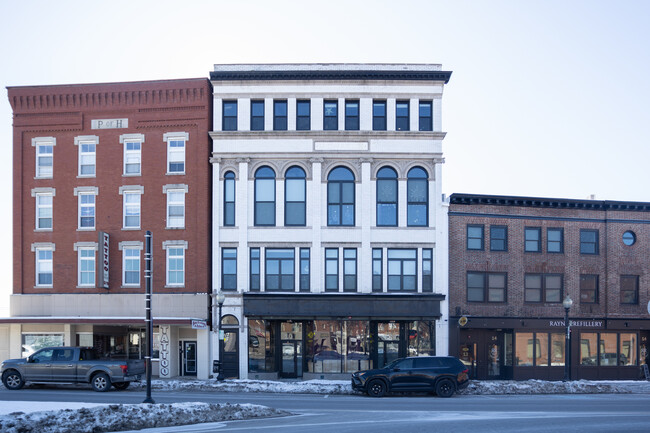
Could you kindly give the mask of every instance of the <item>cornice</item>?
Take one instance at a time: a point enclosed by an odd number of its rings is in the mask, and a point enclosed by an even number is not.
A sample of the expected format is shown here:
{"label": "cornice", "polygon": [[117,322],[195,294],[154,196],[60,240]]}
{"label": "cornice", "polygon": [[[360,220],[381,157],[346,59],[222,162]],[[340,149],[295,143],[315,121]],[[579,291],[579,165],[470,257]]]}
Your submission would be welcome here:
{"label": "cornice", "polygon": [[342,130],[328,131],[319,130],[309,131],[278,131],[271,130],[267,131],[212,131],[209,133],[211,138],[216,139],[310,139],[324,141],[331,141],[352,140],[356,141],[374,139],[420,139],[441,140],[445,138],[447,132],[417,131],[371,131],[367,130],[355,131]]}
{"label": "cornice", "polygon": [[213,81],[293,81],[316,80],[392,80],[415,81],[435,81],[448,83],[452,72],[448,71],[404,70],[295,70],[258,70],[236,71],[214,71],[210,72],[210,79]]}
{"label": "cornice", "polygon": [[644,202],[603,201],[597,200],[584,200],[557,198],[524,197],[516,196],[501,196],[465,194],[455,193],[450,196],[450,204],[463,205],[478,205],[511,206],[541,208],[573,209],[603,211],[637,211],[650,212],[650,202]]}

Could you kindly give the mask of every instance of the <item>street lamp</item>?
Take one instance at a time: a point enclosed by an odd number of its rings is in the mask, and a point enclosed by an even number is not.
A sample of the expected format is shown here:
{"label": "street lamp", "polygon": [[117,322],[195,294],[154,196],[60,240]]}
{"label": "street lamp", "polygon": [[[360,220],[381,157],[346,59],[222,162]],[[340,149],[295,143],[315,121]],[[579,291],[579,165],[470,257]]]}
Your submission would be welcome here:
{"label": "street lamp", "polygon": [[570,348],[570,332],[569,311],[573,303],[573,301],[568,294],[564,299],[562,304],[565,310],[565,325],[566,329],[565,344],[565,364],[564,381],[570,381],[570,363],[571,359]]}
{"label": "street lamp", "polygon": [[225,296],[221,290],[219,290],[216,296],[216,300],[218,305],[218,328],[217,326],[218,334],[218,342],[219,340],[218,349],[219,355],[218,366],[218,370],[217,381],[223,381],[224,379],[222,372],[222,368],[221,333],[222,309],[223,304],[225,300]]}

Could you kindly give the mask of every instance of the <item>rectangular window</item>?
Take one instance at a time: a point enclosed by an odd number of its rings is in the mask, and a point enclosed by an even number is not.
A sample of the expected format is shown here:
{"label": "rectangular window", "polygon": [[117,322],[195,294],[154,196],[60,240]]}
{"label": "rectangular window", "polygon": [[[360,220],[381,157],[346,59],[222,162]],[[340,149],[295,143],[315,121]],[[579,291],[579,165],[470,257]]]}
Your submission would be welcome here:
{"label": "rectangular window", "polygon": [[90,177],[95,176],[96,172],[96,144],[93,142],[79,142],[79,176],[83,176]]}
{"label": "rectangular window", "polygon": [[296,130],[311,130],[310,105],[310,100],[297,100],[296,117]]}
{"label": "rectangular window", "polygon": [[541,252],[541,227],[525,227],[525,252]]}
{"label": "rectangular window", "polygon": [[387,119],[386,100],[373,100],[373,130],[378,130],[385,131],[387,128]]}
{"label": "rectangular window", "polygon": [[467,225],[467,250],[484,250],[484,225]]}
{"label": "rectangular window", "polygon": [[325,248],[325,291],[338,291],[339,289],[338,275],[339,263],[339,253],[337,248]]}
{"label": "rectangular window", "polygon": [[125,247],[123,250],[123,286],[139,286],[140,282],[140,250],[137,248],[129,248]]}
{"label": "rectangular window", "polygon": [[36,178],[52,178],[53,174],[53,150],[54,146],[53,143],[44,143],[36,145]]}
{"label": "rectangular window", "polygon": [[547,253],[563,253],[563,228],[547,228]]}
{"label": "rectangular window", "polygon": [[250,131],[264,131],[264,114],[265,109],[263,100],[258,100],[256,101],[251,101],[251,114]]}
{"label": "rectangular window", "polygon": [[125,191],[123,194],[123,213],[124,217],[123,224],[123,228],[140,228],[140,212],[141,192],[131,192]]}
{"label": "rectangular window", "polygon": [[185,190],[166,190],[167,200],[167,228],[183,228],[185,225]]}
{"label": "rectangular window", "polygon": [[166,286],[184,286],[184,247],[180,246],[169,246],[167,249],[167,275]]}
{"label": "rectangular window", "polygon": [[141,141],[124,141],[124,158],[123,156],[124,164],[123,170],[124,175],[141,175]]}
{"label": "rectangular window", "polygon": [[383,267],[382,248],[372,248],[372,292],[383,292]]}
{"label": "rectangular window", "polygon": [[621,304],[638,304],[639,276],[635,275],[621,275],[620,290],[620,296]]}
{"label": "rectangular window", "polygon": [[44,249],[38,248],[35,250],[36,256],[36,286],[41,287],[53,287],[53,249]]}
{"label": "rectangular window", "polygon": [[396,101],[396,131],[409,131],[410,129],[409,105],[409,101]]}
{"label": "rectangular window", "polygon": [[96,197],[94,193],[78,193],[78,212],[79,218],[78,225],[79,229],[95,229],[95,201]]}
{"label": "rectangular window", "polygon": [[274,100],[274,107],[273,130],[287,130],[287,100]]}
{"label": "rectangular window", "polygon": [[598,230],[586,229],[580,229],[580,253],[583,254],[595,255],[599,254],[599,236]]}
{"label": "rectangular window", "polygon": [[171,139],[171,137],[168,141],[168,174],[183,174],[185,171],[185,140],[180,138]]}
{"label": "rectangular window", "polygon": [[35,194],[36,202],[36,230],[51,230],[53,226],[53,194]]}
{"label": "rectangular window", "polygon": [[235,185],[236,180],[233,172],[227,172],[224,178],[224,226],[235,226]]}
{"label": "rectangular window", "polygon": [[432,267],[433,269],[432,253],[433,249],[422,249],[422,292],[433,292],[433,274]]}
{"label": "rectangular window", "polygon": [[95,248],[78,248],[78,286],[93,287],[95,286]]}
{"label": "rectangular window", "polygon": [[432,112],[432,101],[419,101],[419,131],[433,131]]}
{"label": "rectangular window", "polygon": [[413,249],[388,249],[387,253],[388,267],[388,291],[417,291],[417,250]]}
{"label": "rectangular window", "polygon": [[563,276],[560,274],[525,274],[525,302],[531,302],[559,303],[562,301],[563,283]]}
{"label": "rectangular window", "polygon": [[265,291],[295,291],[295,254],[294,249],[265,249]]}
{"label": "rectangular window", "polygon": [[598,275],[580,275],[580,304],[593,304],[598,303]]}
{"label": "rectangular window", "polygon": [[488,302],[499,303],[506,302],[507,273],[467,272],[467,298],[468,302]]}
{"label": "rectangular window", "polygon": [[492,225],[490,228],[490,251],[507,251],[507,226],[501,226]]}
{"label": "rectangular window", "polygon": [[300,248],[300,286],[298,290],[308,292],[310,291],[310,248]]}
{"label": "rectangular window", "polygon": [[222,248],[222,290],[237,290],[237,248]]}
{"label": "rectangular window", "polygon": [[260,248],[250,248],[250,283],[249,281],[251,291],[260,291]]}
{"label": "rectangular window", "polygon": [[324,100],[324,112],[323,130],[338,130],[338,101],[334,100]]}
{"label": "rectangular window", "polygon": [[237,118],[238,112],[237,101],[228,101],[224,100],[223,102],[222,131],[237,131]]}
{"label": "rectangular window", "polygon": [[343,289],[345,291],[357,291],[357,250],[352,248],[345,248],[343,251],[343,274],[344,272]]}
{"label": "rectangular window", "polygon": [[345,130],[359,130],[359,100],[345,100]]}

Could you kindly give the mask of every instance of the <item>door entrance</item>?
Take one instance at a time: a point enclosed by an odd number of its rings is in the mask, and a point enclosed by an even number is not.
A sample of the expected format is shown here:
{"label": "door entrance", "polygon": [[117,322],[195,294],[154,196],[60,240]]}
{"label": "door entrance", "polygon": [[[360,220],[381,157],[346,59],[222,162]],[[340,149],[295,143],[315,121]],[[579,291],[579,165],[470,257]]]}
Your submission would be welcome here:
{"label": "door entrance", "polygon": [[182,362],[182,376],[197,376],[197,345],[196,341],[183,341]]}
{"label": "door entrance", "polygon": [[378,345],[377,350],[377,365],[380,369],[387,364],[400,357],[400,322],[379,322],[377,325],[377,341]]}
{"label": "door entrance", "polygon": [[459,350],[459,357],[462,362],[470,368],[470,373],[472,378],[481,379],[506,379],[511,377],[512,373],[511,367],[507,359],[511,355],[509,351],[511,351],[511,334],[506,330],[461,329],[460,333]]}
{"label": "door entrance", "polygon": [[239,358],[238,329],[225,329],[221,331],[225,334],[223,340],[220,340],[220,347],[219,352],[221,357],[222,369],[222,374],[226,379],[233,378],[239,378]]}
{"label": "door entrance", "polygon": [[294,322],[282,322],[280,325],[281,332],[280,349],[280,355],[281,359],[279,376],[285,378],[295,378],[302,377],[303,373],[302,338],[302,323]]}

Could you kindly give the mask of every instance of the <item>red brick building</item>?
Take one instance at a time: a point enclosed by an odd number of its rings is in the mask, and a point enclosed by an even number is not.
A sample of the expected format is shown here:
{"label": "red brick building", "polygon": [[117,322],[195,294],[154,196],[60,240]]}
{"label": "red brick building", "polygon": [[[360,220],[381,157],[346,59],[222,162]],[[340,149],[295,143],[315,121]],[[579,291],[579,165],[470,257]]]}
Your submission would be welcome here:
{"label": "red brick building", "polygon": [[[8,87],[8,94],[14,115],[14,192],[13,215],[14,282],[11,309],[10,351],[13,358],[46,343],[94,345],[101,353],[119,357],[141,357],[142,351],[144,304],[144,235],[146,230],[153,232],[153,312],[156,329],[156,353],[161,359],[161,376],[181,374],[207,376],[208,363],[196,363],[202,354],[207,359],[209,348],[208,330],[192,329],[192,319],[208,320],[211,273],[210,214],[211,199],[208,131],[212,130],[211,85],[207,79],[175,80],[81,85]],[[177,344],[184,355],[178,358]]]}
{"label": "red brick building", "polygon": [[570,367],[572,379],[636,379],[646,359],[650,334],[650,318],[647,307],[650,296],[650,203],[454,194],[450,197],[449,220],[449,257],[450,352],[472,366],[475,378],[563,379],[565,364],[565,311],[563,301],[568,296],[574,301],[569,311],[571,330]]}

